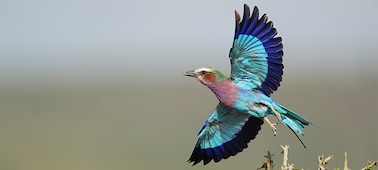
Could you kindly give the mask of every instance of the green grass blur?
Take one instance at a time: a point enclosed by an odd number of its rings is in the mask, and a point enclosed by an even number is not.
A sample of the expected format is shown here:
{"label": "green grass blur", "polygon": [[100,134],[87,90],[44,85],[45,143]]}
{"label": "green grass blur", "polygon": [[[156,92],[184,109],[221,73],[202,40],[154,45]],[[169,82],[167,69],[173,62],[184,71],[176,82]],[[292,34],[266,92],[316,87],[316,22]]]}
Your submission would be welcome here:
{"label": "green grass blur", "polygon": [[[197,131],[217,103],[216,99],[209,90],[193,80],[178,83],[137,83],[119,82],[95,84],[33,86],[3,83],[1,87],[1,135],[0,170],[100,170],[151,169],[155,170],[178,169],[218,169],[257,169],[265,160],[264,156],[268,150],[275,154],[274,159],[277,170],[282,162],[280,144],[290,144],[289,163],[295,163],[296,168],[317,169],[317,155],[334,155],[335,159],[327,167],[342,167],[343,153],[348,152],[350,169],[363,168],[367,160],[377,159],[378,140],[377,127],[378,82],[374,81],[338,81],[326,80],[310,82],[299,79],[291,82],[285,82],[272,97],[277,101],[307,118],[320,128],[313,126],[306,127],[303,139],[308,149],[304,149],[291,132],[282,124],[278,126],[278,136],[274,137],[268,126],[264,125],[256,139],[250,143],[248,148],[236,156],[215,164],[192,166],[185,161],[189,158],[195,143]],[[272,116],[270,120],[277,121]]]}

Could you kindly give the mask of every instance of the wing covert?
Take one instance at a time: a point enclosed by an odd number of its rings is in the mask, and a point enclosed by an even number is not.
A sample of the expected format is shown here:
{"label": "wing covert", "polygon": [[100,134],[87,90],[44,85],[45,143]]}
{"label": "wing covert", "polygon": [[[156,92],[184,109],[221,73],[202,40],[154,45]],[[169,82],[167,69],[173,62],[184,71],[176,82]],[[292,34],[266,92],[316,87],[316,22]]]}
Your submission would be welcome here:
{"label": "wing covert", "polygon": [[223,159],[227,159],[228,157],[233,156],[242,151],[243,149],[248,147],[247,145],[250,140],[254,139],[260,129],[262,124],[264,123],[262,119],[250,116],[246,114],[235,111],[228,108],[219,103],[218,105],[205,122],[201,128],[198,134],[198,140],[192,153],[188,161],[193,162],[193,166],[203,160],[204,164],[205,165],[211,161],[218,162]]}
{"label": "wing covert", "polygon": [[243,83],[248,87],[252,89],[260,89],[265,95],[269,95],[278,88],[282,79],[283,69],[284,67],[282,63],[283,49],[281,37],[274,37],[278,34],[276,30],[273,26],[273,22],[269,21],[265,14],[259,18],[259,12],[257,7],[254,7],[251,17],[249,6],[245,4],[244,7],[244,12],[242,21],[239,14],[236,10],[235,12],[236,24],[235,29],[235,33],[233,45],[230,51],[229,56],[231,64],[231,79],[236,83]]}

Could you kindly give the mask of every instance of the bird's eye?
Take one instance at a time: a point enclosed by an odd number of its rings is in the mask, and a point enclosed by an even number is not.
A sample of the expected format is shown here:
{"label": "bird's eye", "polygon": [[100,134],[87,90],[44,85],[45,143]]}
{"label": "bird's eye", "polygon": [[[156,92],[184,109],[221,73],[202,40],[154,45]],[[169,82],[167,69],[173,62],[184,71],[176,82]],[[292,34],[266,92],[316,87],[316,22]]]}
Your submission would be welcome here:
{"label": "bird's eye", "polygon": [[203,75],[209,73],[206,71],[201,71],[202,76]]}

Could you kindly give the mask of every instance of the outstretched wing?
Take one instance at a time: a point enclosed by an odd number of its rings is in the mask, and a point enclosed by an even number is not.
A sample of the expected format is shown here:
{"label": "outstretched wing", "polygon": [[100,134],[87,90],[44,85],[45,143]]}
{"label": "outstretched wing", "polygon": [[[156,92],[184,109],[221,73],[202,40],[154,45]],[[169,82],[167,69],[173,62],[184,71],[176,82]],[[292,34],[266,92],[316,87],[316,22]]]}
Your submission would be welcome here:
{"label": "outstretched wing", "polygon": [[218,162],[231,156],[233,156],[240,152],[246,147],[250,140],[254,139],[260,129],[262,124],[264,123],[262,119],[250,116],[246,114],[235,111],[228,108],[219,103],[218,105],[205,122],[201,128],[198,134],[198,140],[192,153],[188,161],[193,162],[193,166],[203,160],[205,166],[207,164],[212,160],[214,160],[214,162]]}
{"label": "outstretched wing", "polygon": [[282,79],[283,69],[284,67],[282,63],[283,49],[281,37],[274,37],[278,34],[271,21],[267,22],[267,17],[265,13],[260,19],[259,16],[259,12],[257,7],[254,7],[252,15],[250,17],[250,8],[245,3],[244,8],[244,13],[243,18],[241,21],[239,13],[235,10],[236,25],[233,46],[230,51],[229,57],[231,62],[231,80],[237,83],[243,83],[248,87],[252,89],[258,89],[268,96],[278,88]]}

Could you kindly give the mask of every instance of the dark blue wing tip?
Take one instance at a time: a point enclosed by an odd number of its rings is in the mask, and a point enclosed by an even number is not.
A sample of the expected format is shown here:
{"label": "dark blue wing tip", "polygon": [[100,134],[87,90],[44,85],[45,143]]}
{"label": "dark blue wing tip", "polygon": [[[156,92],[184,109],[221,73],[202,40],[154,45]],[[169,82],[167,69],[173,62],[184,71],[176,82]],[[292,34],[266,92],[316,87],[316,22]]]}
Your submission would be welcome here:
{"label": "dark blue wing tip", "polygon": [[236,134],[235,138],[219,146],[212,148],[208,148],[204,149],[200,148],[200,144],[197,143],[188,161],[189,163],[193,163],[192,166],[193,166],[203,161],[204,165],[208,164],[212,160],[217,163],[223,159],[227,159],[231,156],[235,156],[237,153],[241,152],[248,147],[248,143],[252,140],[257,136],[258,132],[261,128],[261,125],[264,123],[262,119],[254,117],[250,117],[245,124],[241,130],[238,134]]}
{"label": "dark blue wing tip", "polygon": [[260,41],[264,42],[273,38],[277,33],[276,29],[273,26],[273,22],[268,20],[267,14],[263,14],[260,18],[259,15],[259,10],[257,6],[254,6],[251,16],[251,11],[248,5],[244,3],[244,8],[243,17],[241,18],[239,13],[235,10],[235,34],[234,39],[237,39],[239,34],[244,34],[251,35],[257,37]]}
{"label": "dark blue wing tip", "polygon": [[235,32],[234,39],[237,39],[240,34],[252,35],[253,36],[257,38],[263,43],[265,48],[266,48],[268,53],[276,53],[280,51],[282,51],[282,41],[281,37],[276,37],[277,33],[276,27],[275,29],[272,21],[268,21],[268,18],[266,14],[263,14],[260,18],[259,15],[259,10],[257,6],[254,6],[251,16],[251,11],[248,5],[244,3],[244,9],[243,18],[241,18],[239,13],[235,10]]}
{"label": "dark blue wing tip", "polygon": [[254,6],[252,13],[248,5],[244,3],[244,12],[242,20],[240,14],[235,10],[235,18],[236,22],[234,39],[237,39],[241,34],[250,35],[255,37],[259,39],[263,45],[267,54],[267,58],[269,66],[266,78],[262,83],[261,91],[268,96],[280,86],[280,81],[282,80],[283,68],[282,60],[283,52],[282,37],[276,37],[278,31],[274,27],[272,21],[268,21],[268,18],[266,14],[264,14],[259,18],[259,10],[257,6]]}

